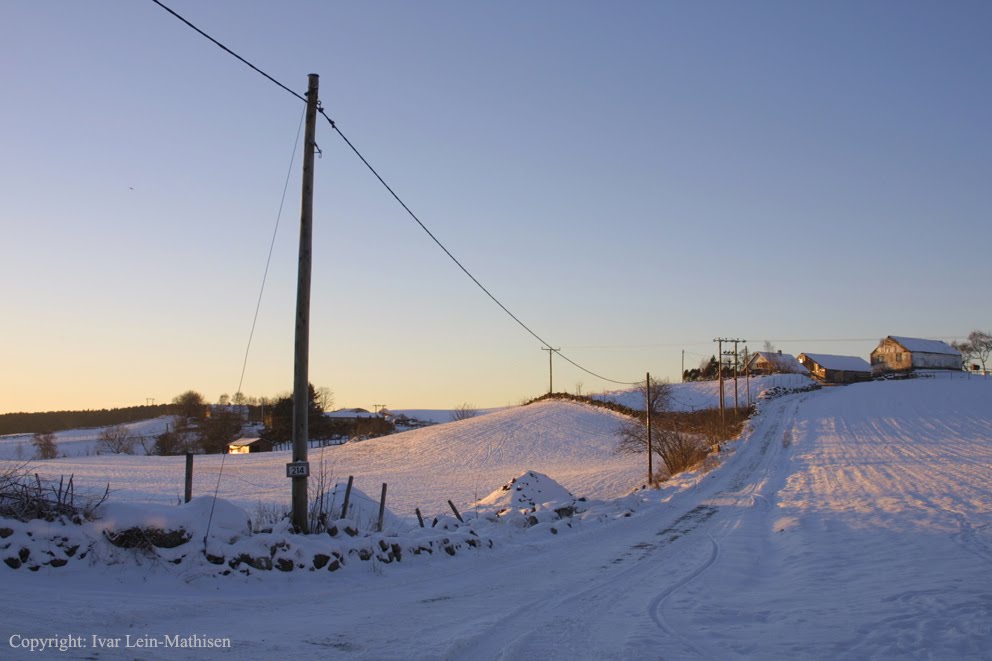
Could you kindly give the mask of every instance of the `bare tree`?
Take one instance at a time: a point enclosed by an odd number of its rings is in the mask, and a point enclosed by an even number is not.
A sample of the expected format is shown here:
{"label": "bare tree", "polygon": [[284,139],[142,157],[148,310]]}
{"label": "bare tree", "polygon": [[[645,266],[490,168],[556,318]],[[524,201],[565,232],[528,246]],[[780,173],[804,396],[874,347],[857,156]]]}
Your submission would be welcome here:
{"label": "bare tree", "polygon": [[[652,420],[652,453],[660,458],[668,475],[671,476],[693,467],[707,457],[708,445],[700,436],[680,431],[672,422],[655,415]],[[631,418],[623,422],[616,433],[620,440],[617,447],[617,452],[633,454],[643,454],[646,448],[646,431],[643,419],[635,419]]]}
{"label": "bare tree", "polygon": [[707,444],[699,435],[687,433],[679,430],[674,421],[662,415],[668,410],[671,399],[671,385],[666,381],[658,381],[651,379],[649,395],[646,382],[641,384],[637,390],[644,403],[645,412],[642,416],[624,421],[616,432],[619,439],[617,450],[623,453],[641,454],[646,450],[647,444],[646,420],[650,414],[652,425],[652,453],[660,458],[669,476],[690,468],[704,459],[707,453]]}
{"label": "bare tree", "polygon": [[965,363],[976,361],[980,363],[984,372],[987,368],[987,363],[992,352],[992,334],[983,331],[975,330],[969,334],[967,341],[959,343],[952,341],[951,346],[960,352]]}
{"label": "bare tree", "polygon": [[327,412],[334,405],[334,395],[332,390],[326,386],[322,386],[316,389],[316,402],[322,412]]}
{"label": "bare tree", "polygon": [[40,459],[53,459],[57,457],[58,450],[55,433],[50,432],[38,432],[33,435],[32,440],[36,450],[37,457]]}
{"label": "bare tree", "polygon": [[128,428],[124,425],[115,425],[106,428],[101,431],[98,438],[98,446],[101,451],[105,450],[114,454],[133,454],[137,440]]}
{"label": "bare tree", "polygon": [[452,421],[458,421],[473,418],[477,416],[479,412],[474,406],[468,403],[464,403],[454,408],[450,416]]}

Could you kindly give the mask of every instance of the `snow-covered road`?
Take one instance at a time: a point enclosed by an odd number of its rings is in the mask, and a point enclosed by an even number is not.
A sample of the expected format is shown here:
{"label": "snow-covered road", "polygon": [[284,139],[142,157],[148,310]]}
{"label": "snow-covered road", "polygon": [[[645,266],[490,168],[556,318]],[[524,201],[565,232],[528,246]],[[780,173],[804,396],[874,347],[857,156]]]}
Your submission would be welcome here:
{"label": "snow-covered road", "polygon": [[18,595],[18,608],[4,608],[4,633],[98,632],[104,635],[190,633],[232,637],[232,650],[69,651],[66,658],[203,658],[226,654],[227,658],[456,659],[825,659],[992,659],[992,387],[982,383],[922,379],[896,383],[872,383],[789,396],[767,402],[746,438],[727,449],[724,464],[687,490],[659,495],[632,515],[556,537],[526,537],[490,551],[392,565],[315,579],[305,574],[178,580],[173,573],[139,573],[132,568],[57,577],[15,573],[6,592]]}

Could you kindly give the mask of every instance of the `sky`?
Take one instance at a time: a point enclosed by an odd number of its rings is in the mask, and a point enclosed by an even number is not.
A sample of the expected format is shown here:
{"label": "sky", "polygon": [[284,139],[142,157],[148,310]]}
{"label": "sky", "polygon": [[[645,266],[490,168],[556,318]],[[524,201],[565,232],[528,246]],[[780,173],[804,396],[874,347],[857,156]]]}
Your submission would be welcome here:
{"label": "sky", "polygon": [[[171,0],[171,8],[280,81],[303,94],[309,73],[320,73],[320,99],[329,116],[454,255],[528,327],[575,362],[612,381],[671,378],[715,352],[714,337],[743,337],[753,351],[769,341],[782,351],[866,355],[886,335],[952,339],[992,327],[987,284],[992,278],[986,238],[992,170],[992,43],[987,38],[992,8],[983,2],[728,2],[674,3],[255,2]],[[302,155],[294,148],[304,104],[220,50],[150,1],[4,0],[0,5],[0,190],[0,412],[113,407],[166,401],[191,388],[214,400],[222,394],[276,395],[291,390]],[[337,406],[424,408],[514,404],[548,390],[548,358],[541,345],[479,290],[405,213],[325,122],[318,125],[315,179],[310,380],[334,390]],[[588,392],[620,387],[555,358],[555,389]],[[272,237],[275,244],[242,382],[242,369]]]}

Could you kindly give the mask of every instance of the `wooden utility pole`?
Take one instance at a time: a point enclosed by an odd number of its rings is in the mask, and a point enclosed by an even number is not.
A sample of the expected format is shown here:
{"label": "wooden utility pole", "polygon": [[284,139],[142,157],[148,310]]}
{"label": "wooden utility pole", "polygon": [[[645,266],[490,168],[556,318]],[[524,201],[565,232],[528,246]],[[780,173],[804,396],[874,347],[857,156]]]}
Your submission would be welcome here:
{"label": "wooden utility pole", "polygon": [[734,347],[734,380],[735,402],[735,421],[739,414],[738,409],[739,409],[738,386],[738,360],[739,356],[738,351],[738,342],[745,342],[746,340],[733,339]]}
{"label": "wooden utility pole", "polygon": [[287,468],[287,473],[292,479],[292,521],[296,529],[308,533],[308,487],[309,465],[307,459],[308,441],[309,385],[308,369],[309,347],[309,323],[312,253],[312,222],[315,137],[318,100],[319,75],[309,73],[308,82],[303,169],[296,318],[295,333],[293,418],[292,441],[292,463]]}
{"label": "wooden utility pole", "polygon": [[751,405],[751,400],[750,383],[749,379],[750,375],[749,360],[749,354],[747,346],[745,346],[744,353],[745,378],[746,382],[747,402],[748,407],[752,406]]}
{"label": "wooden utility pole", "polygon": [[652,444],[652,416],[651,393],[651,379],[649,371],[646,375],[645,391],[646,397],[645,405],[646,427],[646,438],[648,465],[648,482],[649,486],[653,486],[653,467]]}
{"label": "wooden utility pole", "polygon": [[542,347],[542,350],[549,351],[549,389],[548,393],[551,394],[553,393],[553,364],[552,360],[554,352],[560,351],[560,348]]}
{"label": "wooden utility pole", "polygon": [[719,392],[719,403],[721,419],[721,428],[725,427],[725,407],[723,381],[723,373],[722,338],[718,338],[713,341],[718,342],[718,370]]}
{"label": "wooden utility pole", "polygon": [[681,360],[682,374],[682,378],[681,380],[684,384],[685,380],[685,370],[684,363],[685,353],[685,349],[681,350]]}

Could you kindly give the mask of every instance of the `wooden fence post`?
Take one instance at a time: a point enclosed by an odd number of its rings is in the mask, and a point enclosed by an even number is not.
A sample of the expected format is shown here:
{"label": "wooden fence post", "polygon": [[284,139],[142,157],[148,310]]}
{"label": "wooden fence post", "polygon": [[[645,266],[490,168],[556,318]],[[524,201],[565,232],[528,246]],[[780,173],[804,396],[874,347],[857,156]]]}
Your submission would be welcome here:
{"label": "wooden fence post", "polygon": [[353,482],[353,476],[349,476],[344,499],[341,514],[342,519],[347,519],[347,514]]}
{"label": "wooden fence post", "polygon": [[377,526],[377,531],[382,532],[383,530],[384,513],[385,507],[385,503],[387,488],[387,484],[383,482],[382,486],[380,503]]}
{"label": "wooden fence post", "polygon": [[187,451],[186,455],[185,470],[185,479],[184,502],[189,503],[192,497],[193,464],[193,453]]}
{"label": "wooden fence post", "polygon": [[453,502],[449,499],[447,502],[454,513],[456,517],[460,522],[464,523],[463,519]]}

